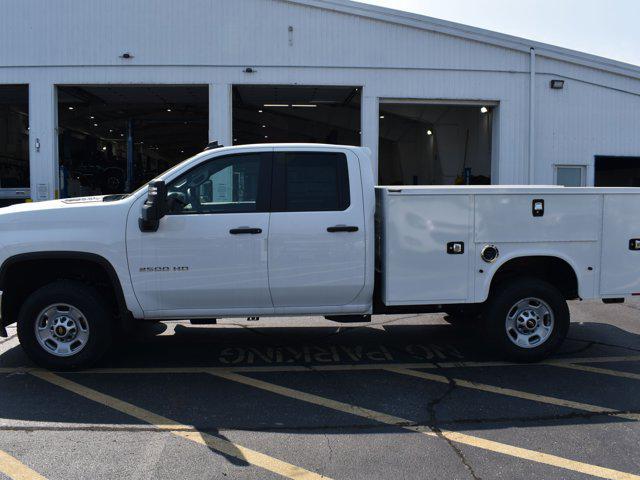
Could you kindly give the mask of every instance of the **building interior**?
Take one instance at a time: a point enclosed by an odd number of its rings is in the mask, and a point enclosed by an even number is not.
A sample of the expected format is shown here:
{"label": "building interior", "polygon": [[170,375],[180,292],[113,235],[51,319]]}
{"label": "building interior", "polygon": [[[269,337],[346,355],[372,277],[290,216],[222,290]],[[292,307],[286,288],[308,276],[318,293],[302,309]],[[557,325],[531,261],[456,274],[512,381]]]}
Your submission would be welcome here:
{"label": "building interior", "polygon": [[455,185],[468,184],[483,185],[491,183],[491,153],[493,106],[432,104],[403,102],[395,103],[381,102],[379,110],[379,185]]}

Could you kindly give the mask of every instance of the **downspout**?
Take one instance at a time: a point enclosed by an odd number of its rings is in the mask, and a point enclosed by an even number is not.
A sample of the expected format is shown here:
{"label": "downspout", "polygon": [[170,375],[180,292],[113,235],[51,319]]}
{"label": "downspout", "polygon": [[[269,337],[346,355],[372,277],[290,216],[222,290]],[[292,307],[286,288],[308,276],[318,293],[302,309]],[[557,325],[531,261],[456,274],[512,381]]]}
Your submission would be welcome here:
{"label": "downspout", "polygon": [[529,121],[529,150],[528,154],[529,170],[528,176],[529,184],[533,184],[535,181],[535,86],[536,64],[536,55],[535,50],[532,46],[530,49],[530,76]]}

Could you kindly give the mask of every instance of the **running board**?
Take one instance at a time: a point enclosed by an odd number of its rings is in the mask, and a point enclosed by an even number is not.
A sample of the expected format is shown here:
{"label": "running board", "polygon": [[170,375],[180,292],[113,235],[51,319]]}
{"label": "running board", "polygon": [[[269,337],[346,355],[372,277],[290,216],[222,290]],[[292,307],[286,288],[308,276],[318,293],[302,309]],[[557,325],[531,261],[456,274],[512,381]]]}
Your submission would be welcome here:
{"label": "running board", "polygon": [[334,315],[324,316],[325,319],[340,323],[354,323],[367,322],[371,322],[371,317],[370,313],[365,315]]}
{"label": "running board", "polygon": [[213,325],[217,324],[217,319],[215,318],[203,318],[199,319],[190,319],[189,322],[193,325]]}

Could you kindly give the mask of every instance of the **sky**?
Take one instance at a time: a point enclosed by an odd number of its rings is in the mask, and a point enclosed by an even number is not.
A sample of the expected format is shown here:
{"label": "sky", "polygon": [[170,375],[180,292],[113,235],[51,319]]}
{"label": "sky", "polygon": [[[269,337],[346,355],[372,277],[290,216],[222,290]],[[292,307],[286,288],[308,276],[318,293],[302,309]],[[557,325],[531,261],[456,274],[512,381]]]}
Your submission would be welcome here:
{"label": "sky", "polygon": [[640,66],[640,0],[436,0],[358,0],[362,2],[420,14],[495,31],[601,56]]}

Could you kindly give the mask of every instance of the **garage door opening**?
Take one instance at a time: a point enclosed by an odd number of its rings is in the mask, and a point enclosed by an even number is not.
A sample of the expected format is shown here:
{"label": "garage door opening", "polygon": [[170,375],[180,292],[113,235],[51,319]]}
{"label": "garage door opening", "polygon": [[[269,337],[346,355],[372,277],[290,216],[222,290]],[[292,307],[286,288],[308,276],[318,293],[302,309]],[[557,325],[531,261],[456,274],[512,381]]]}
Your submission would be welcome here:
{"label": "garage door opening", "polygon": [[490,105],[453,105],[382,101],[379,107],[379,185],[482,185],[491,184],[492,152],[491,144],[492,136],[492,124],[495,107]]}
{"label": "garage door opening", "polygon": [[207,143],[208,135],[208,86],[108,86],[59,86],[57,90],[58,98],[59,165],[60,169],[60,194],[61,198],[90,195],[128,193],[182,160],[202,150]]}
{"label": "garage door opening", "polygon": [[28,85],[0,85],[0,198],[16,198],[21,194],[14,189],[26,189],[30,186],[29,171],[29,128],[28,105]]}
{"label": "garage door opening", "polygon": [[595,186],[600,187],[640,187],[640,157],[601,156],[595,156]]}
{"label": "garage door opening", "polygon": [[346,145],[360,145],[360,103],[361,87],[329,86],[246,85],[245,85],[233,86],[233,144],[242,144],[282,142],[326,143]]}

